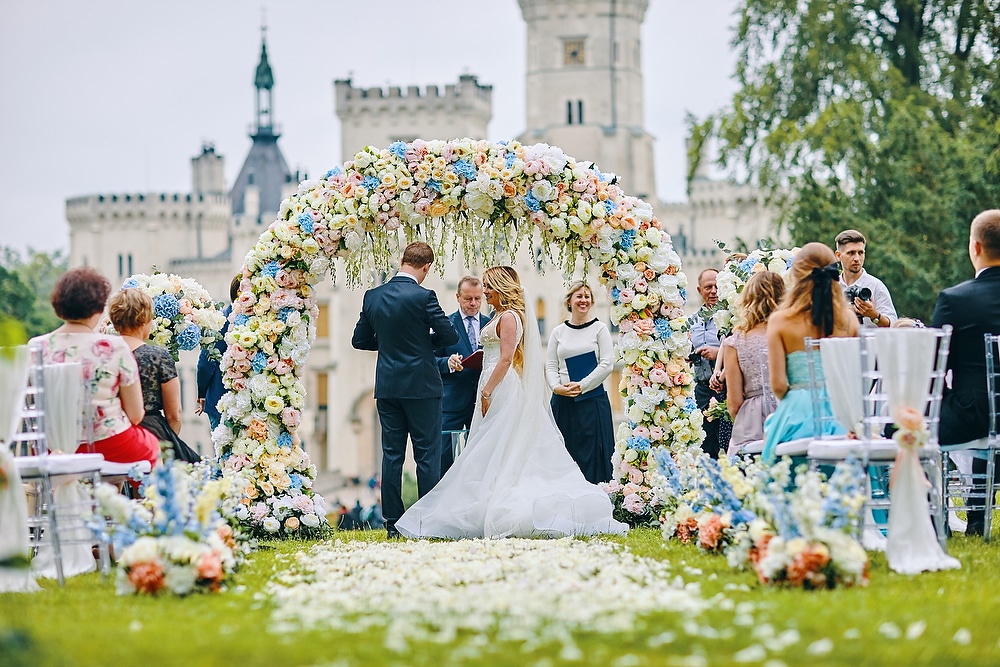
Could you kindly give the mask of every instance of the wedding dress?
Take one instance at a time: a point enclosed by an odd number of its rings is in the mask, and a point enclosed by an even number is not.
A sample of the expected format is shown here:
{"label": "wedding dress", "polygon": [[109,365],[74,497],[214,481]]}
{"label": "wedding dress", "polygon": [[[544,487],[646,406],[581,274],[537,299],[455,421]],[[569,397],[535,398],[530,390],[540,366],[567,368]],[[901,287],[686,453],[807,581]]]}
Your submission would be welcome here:
{"label": "wedding dress", "polygon": [[[524,335],[523,378],[512,366],[492,392],[492,401],[484,417],[478,397],[465,448],[438,484],[404,513],[394,526],[401,534],[410,538],[553,537],[572,535],[627,534],[628,526],[615,520],[609,496],[598,487],[588,482],[567,451],[548,404],[538,329],[533,313],[527,313],[527,332],[515,316],[518,340]],[[500,357],[500,340],[497,334],[498,317],[483,328],[480,339],[484,354],[480,388],[488,381]]]}

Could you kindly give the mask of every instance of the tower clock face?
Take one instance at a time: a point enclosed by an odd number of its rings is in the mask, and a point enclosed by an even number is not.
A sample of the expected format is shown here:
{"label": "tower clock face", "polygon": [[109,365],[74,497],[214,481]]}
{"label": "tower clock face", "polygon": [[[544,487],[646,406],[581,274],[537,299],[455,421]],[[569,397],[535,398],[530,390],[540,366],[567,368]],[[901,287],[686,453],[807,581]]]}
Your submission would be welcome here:
{"label": "tower clock face", "polygon": [[584,45],[583,41],[566,41],[564,44],[564,65],[583,65],[585,61]]}

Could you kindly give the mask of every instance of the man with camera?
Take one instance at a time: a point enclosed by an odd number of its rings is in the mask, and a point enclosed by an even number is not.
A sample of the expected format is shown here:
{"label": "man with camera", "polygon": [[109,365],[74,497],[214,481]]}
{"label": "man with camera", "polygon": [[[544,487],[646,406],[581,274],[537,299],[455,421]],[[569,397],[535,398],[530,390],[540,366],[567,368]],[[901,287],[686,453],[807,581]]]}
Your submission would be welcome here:
{"label": "man with camera", "polygon": [[868,323],[880,327],[889,327],[897,318],[890,294],[884,283],[864,270],[866,239],[861,232],[854,230],[845,230],[836,236],[836,255],[842,266],[842,272],[839,279],[845,295],[862,324]]}
{"label": "man with camera", "polygon": [[[710,386],[714,367],[721,345],[718,330],[710,313],[719,300],[716,280],[718,272],[715,268],[708,268],[699,273],[697,291],[705,304],[689,320],[692,345],[693,350],[689,358],[694,373],[695,383],[695,398],[698,409],[707,410],[713,396],[718,401],[724,400],[724,395],[713,390]],[[721,444],[719,440],[719,420],[711,422],[705,421],[702,425],[706,435],[701,448],[713,458],[718,458]]]}

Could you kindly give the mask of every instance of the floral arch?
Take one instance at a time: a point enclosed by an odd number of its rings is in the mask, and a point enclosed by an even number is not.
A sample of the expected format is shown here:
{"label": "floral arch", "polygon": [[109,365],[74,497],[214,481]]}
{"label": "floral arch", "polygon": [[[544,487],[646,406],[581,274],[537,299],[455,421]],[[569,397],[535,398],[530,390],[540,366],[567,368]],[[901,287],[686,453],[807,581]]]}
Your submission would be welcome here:
{"label": "floral arch", "polygon": [[223,422],[212,435],[225,469],[241,473],[248,481],[239,516],[254,533],[273,536],[310,535],[324,527],[324,501],[310,490],[316,473],[296,436],[305,394],[301,376],[315,333],[317,310],[313,287],[339,258],[345,265],[348,285],[360,285],[363,271],[389,271],[404,241],[423,239],[442,257],[461,252],[467,265],[491,265],[499,257],[513,256],[520,243],[536,234],[568,275],[581,260],[602,266],[601,282],[612,291],[611,321],[620,327],[619,355],[625,366],[620,390],[626,401],[626,420],[616,432],[615,478],[608,487],[619,517],[634,524],[655,520],[658,513],[650,486],[651,448],[685,449],[703,440],[702,416],[695,406],[688,356],[691,348],[682,310],[687,282],[678,257],[649,204],[624,193],[613,175],[601,173],[592,163],[578,162],[555,146],[466,140],[395,142],[383,150],[367,147],[320,179],[303,181],[295,194],[284,201],[277,217],[246,256],[239,297],[233,309],[223,364],[225,386],[231,390],[220,403]]}

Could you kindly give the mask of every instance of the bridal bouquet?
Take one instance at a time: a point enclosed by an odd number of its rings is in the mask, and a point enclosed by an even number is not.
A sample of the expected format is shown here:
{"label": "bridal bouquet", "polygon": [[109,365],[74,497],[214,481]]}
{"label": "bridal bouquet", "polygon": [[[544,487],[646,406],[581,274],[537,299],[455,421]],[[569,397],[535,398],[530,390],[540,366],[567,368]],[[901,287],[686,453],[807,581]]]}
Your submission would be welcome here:
{"label": "bridal bouquet", "polygon": [[[762,241],[759,248],[751,252],[745,258],[728,262],[717,275],[718,302],[712,309],[713,319],[721,336],[729,335],[740,318],[740,298],[744,285],[753,274],[764,271],[773,271],[784,276],[790,268],[798,248],[788,249],[773,249]],[[722,242],[718,242],[720,249],[729,254],[733,254]]]}
{"label": "bridal bouquet", "polygon": [[91,528],[103,538],[109,538],[114,546],[118,561],[116,588],[119,595],[137,593],[154,594],[165,591],[182,596],[194,592],[218,592],[237,568],[253,546],[234,526],[233,509],[238,502],[245,481],[233,476],[218,478],[210,465],[174,462],[157,466],[140,486],[141,500],[130,500],[119,494],[117,488],[104,484],[95,492],[103,512],[113,521],[110,529],[103,517],[95,518]]}
{"label": "bridal bouquet", "polygon": [[222,312],[223,304],[213,302],[208,292],[195,280],[155,271],[152,275],[140,274],[133,275],[123,283],[122,289],[132,288],[141,290],[153,299],[154,309],[153,325],[148,342],[168,349],[176,362],[179,358],[179,351],[201,348],[207,351],[211,358],[218,360],[220,356],[215,343],[221,339],[220,331],[225,323],[225,318]]}

